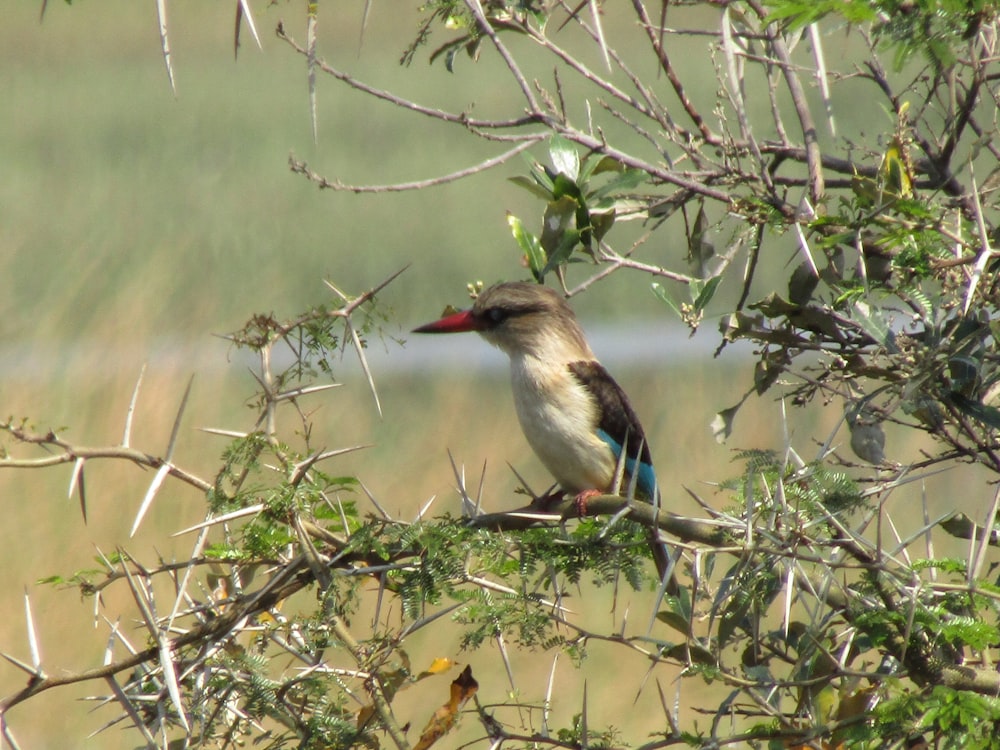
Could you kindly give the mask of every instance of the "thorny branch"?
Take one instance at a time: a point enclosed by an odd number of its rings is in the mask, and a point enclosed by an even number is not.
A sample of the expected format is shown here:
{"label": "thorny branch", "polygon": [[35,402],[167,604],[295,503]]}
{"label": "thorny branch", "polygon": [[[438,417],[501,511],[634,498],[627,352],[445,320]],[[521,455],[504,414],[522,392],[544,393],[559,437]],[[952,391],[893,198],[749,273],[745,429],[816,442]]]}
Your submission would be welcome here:
{"label": "thorny branch", "polygon": [[[27,665],[8,655],[6,659],[30,675],[25,687],[0,701],[4,735],[10,742],[5,716],[11,708],[44,691],[72,683],[104,680],[113,685],[114,695],[138,729],[148,737],[145,721],[132,703],[142,694],[144,682],[161,678],[170,686],[193,674],[211,675],[221,668],[215,661],[220,649],[245,632],[256,628],[260,615],[276,613],[284,599],[317,582],[329,584],[328,576],[320,574],[329,560],[317,562],[306,552],[290,559],[200,556],[205,529],[239,519],[250,522],[271,512],[262,502],[220,516],[210,509],[189,560],[179,564],[165,563],[154,569],[146,569],[123,552],[117,564],[105,558],[104,579],[95,581],[88,575],[71,579],[85,595],[96,597],[117,581],[128,580],[147,627],[158,643],[140,651],[129,646],[124,635],[114,628],[111,641],[127,645],[131,655],[117,661],[110,659],[110,646],[104,666],[71,674],[47,675],[39,664]],[[261,406],[257,426],[261,437],[251,455],[242,459],[249,467],[268,446],[288,470],[293,488],[299,484],[319,460],[342,454],[344,450],[318,452],[301,462],[290,456],[278,427],[278,407],[322,391],[322,387],[288,387],[289,374],[274,371],[272,354],[276,345],[288,344],[301,364],[316,358],[315,344],[304,340],[303,332],[324,321],[343,320],[346,326],[361,326],[352,319],[376,294],[401,273],[403,269],[361,295],[350,297],[333,288],[341,299],[340,306],[312,311],[286,322],[258,315],[243,332],[230,337],[237,345],[251,346],[260,353]],[[180,414],[164,458],[127,445],[139,389],[138,385],[128,412],[125,445],[101,447],[78,446],[52,433],[35,433],[22,424],[8,423],[0,426],[15,442],[51,452],[43,458],[20,458],[5,452],[0,459],[0,469],[42,469],[76,461],[71,488],[75,486],[83,499],[83,463],[98,460],[125,461],[159,470],[146,500],[151,502],[162,479],[173,477],[220,502],[235,502],[251,472],[247,468],[234,477],[226,468],[211,483],[171,463]],[[189,573],[198,566],[214,568],[227,564],[235,571],[271,566],[276,570],[268,582],[256,590],[243,592],[213,593],[208,602],[199,604],[187,588],[195,579]],[[330,534],[311,523],[295,517],[294,524],[332,548],[339,575],[355,576],[362,557],[347,555],[347,540]],[[161,576],[171,579],[176,597],[166,617],[155,616],[152,580]],[[181,724],[190,732],[185,716],[192,709],[178,703],[179,691],[173,689],[162,692],[157,702],[171,702]],[[195,623],[176,636],[173,621],[175,612],[194,619]],[[369,557],[361,575],[369,575],[383,559]],[[123,672],[133,674],[123,689],[113,678]],[[393,721],[382,703],[382,727],[391,728]],[[165,658],[183,655],[186,660],[180,670]],[[363,361],[365,355],[357,334],[350,338]],[[409,747],[396,728],[399,750]],[[222,431],[243,440],[249,434]],[[344,639],[348,632],[342,622],[338,635]],[[232,480],[226,489],[223,480],[228,474]],[[371,677],[372,690],[376,689],[377,677]],[[161,712],[159,722],[168,715]]]}
{"label": "thorny branch", "polygon": [[[912,595],[912,573],[884,550],[874,548],[861,535],[865,521],[853,532],[828,515],[836,530],[832,537],[800,539],[811,550],[804,553],[792,539],[802,533],[790,527],[787,534],[761,526],[747,536],[745,520],[725,515],[702,503],[712,520],[687,518],[612,494],[587,499],[587,514],[626,518],[664,531],[686,548],[727,554],[742,560],[755,559],[786,560],[795,566],[803,598],[811,593],[851,624],[870,607],[864,594],[836,579],[838,575],[853,572],[871,574],[882,603],[890,611],[902,614]],[[944,684],[957,690],[969,690],[990,696],[1000,691],[1000,675],[987,664],[980,666],[947,664],[942,655],[926,649],[907,648],[911,635],[901,630],[892,641],[891,652],[908,671],[910,677],[921,684]],[[523,529],[538,525],[561,523],[579,510],[572,496],[554,504],[548,497],[517,510],[480,515],[469,520],[474,526],[502,530]],[[914,481],[907,469],[869,489],[868,495],[882,504],[904,479]],[[969,532],[968,519],[949,516],[938,523],[946,532],[976,541],[976,535]],[[938,599],[961,591],[971,595],[976,589],[934,584],[926,585],[924,593]],[[846,552],[846,558],[839,562],[824,548]],[[581,638],[599,638],[596,634],[578,631]],[[727,674],[726,679],[738,686],[740,679]],[[1000,595],[986,594],[999,605]],[[996,546],[995,534],[987,543]],[[746,536],[757,541],[747,544]],[[676,659],[678,651],[668,654]]]}

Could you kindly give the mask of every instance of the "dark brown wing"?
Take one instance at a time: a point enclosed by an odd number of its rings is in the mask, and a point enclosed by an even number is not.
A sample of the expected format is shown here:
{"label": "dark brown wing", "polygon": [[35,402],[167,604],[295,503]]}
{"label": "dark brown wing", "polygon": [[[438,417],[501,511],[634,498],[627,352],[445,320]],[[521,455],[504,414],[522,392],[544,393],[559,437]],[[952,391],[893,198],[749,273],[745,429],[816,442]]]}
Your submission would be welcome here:
{"label": "dark brown wing", "polygon": [[625,445],[628,472],[633,472],[632,463],[638,460],[639,464],[637,481],[639,489],[648,497],[652,497],[655,485],[655,479],[648,442],[640,422],[625,393],[602,365],[595,361],[579,361],[570,364],[569,369],[576,378],[593,396],[599,407],[599,417],[598,430],[602,437],[613,449],[617,458]]}

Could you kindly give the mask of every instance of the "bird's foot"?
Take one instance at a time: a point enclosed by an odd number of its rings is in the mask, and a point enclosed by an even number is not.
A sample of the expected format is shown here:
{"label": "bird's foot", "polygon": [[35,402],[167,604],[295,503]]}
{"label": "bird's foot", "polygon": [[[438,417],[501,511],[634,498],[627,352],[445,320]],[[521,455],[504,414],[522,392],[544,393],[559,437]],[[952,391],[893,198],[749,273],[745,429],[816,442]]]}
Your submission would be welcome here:
{"label": "bird's foot", "polygon": [[600,490],[594,489],[587,489],[577,494],[574,499],[574,503],[578,514],[581,518],[586,515],[588,501],[592,498],[603,494]]}

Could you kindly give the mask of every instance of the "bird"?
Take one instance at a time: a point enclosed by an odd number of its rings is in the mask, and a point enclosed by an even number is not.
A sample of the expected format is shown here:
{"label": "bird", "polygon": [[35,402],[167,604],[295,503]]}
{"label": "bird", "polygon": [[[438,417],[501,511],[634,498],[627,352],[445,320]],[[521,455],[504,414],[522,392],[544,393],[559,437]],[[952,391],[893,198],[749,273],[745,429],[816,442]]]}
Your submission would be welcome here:
{"label": "bird", "polygon": [[[648,441],[637,415],[623,389],[596,358],[571,307],[559,293],[549,287],[529,282],[502,282],[480,292],[471,307],[414,329],[414,333],[452,333],[473,331],[508,355],[515,409],[525,438],[539,459],[564,491],[575,495],[578,508],[583,512],[588,497],[616,491],[619,462],[624,451],[625,487],[634,486],[638,498],[658,505],[659,493]],[[677,592],[671,554],[654,529],[649,529],[650,544],[661,581],[667,580],[667,592]]]}

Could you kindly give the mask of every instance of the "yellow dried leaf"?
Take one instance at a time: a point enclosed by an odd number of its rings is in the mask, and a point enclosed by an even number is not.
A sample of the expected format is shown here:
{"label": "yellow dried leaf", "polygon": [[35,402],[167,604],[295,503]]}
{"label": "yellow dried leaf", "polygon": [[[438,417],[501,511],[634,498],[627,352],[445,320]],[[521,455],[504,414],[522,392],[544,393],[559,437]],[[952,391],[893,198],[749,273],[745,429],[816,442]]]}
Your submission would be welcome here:
{"label": "yellow dried leaf", "polygon": [[429,667],[418,675],[417,679],[421,679],[425,677],[442,673],[450,669],[457,664],[454,660],[444,657],[439,657],[434,659]]}
{"label": "yellow dried leaf", "polygon": [[423,731],[419,740],[413,750],[426,750],[445,734],[454,726],[459,712],[464,705],[475,693],[478,689],[478,684],[472,675],[470,666],[466,666],[462,673],[451,683],[449,701],[436,710]]}

